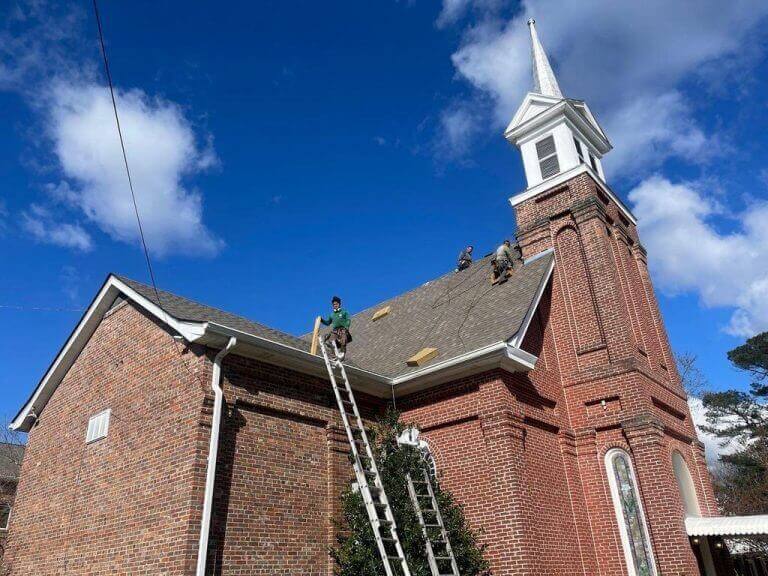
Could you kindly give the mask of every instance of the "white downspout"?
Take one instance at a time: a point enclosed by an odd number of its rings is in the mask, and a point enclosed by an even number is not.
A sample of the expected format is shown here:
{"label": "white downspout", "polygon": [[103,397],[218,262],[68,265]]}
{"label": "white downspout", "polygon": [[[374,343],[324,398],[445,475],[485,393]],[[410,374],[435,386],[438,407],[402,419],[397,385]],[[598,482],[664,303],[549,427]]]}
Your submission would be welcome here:
{"label": "white downspout", "polygon": [[209,447],[203,511],[200,533],[196,576],[205,576],[207,557],[207,551],[211,519],[218,447],[223,401],[223,392],[220,381],[221,373],[221,362],[238,341],[233,335],[229,340],[226,346],[218,352],[214,359],[211,384],[214,395],[214,408]]}

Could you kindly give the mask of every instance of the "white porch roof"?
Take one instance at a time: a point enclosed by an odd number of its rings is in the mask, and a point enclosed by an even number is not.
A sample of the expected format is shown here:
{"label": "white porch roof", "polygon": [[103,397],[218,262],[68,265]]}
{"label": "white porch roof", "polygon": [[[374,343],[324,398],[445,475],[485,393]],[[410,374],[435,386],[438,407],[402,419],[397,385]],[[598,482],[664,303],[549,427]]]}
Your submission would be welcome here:
{"label": "white porch roof", "polygon": [[709,517],[688,517],[685,521],[687,532],[689,536],[733,536],[756,535],[764,535],[768,534],[768,515],[754,515],[749,516]]}

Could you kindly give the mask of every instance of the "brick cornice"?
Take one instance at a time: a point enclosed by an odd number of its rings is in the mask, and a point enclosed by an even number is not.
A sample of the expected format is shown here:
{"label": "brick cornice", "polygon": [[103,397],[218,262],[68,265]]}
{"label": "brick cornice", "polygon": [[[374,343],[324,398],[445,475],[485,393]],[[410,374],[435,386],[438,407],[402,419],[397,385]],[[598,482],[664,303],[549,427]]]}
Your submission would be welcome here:
{"label": "brick cornice", "polygon": [[594,218],[598,218],[602,222],[607,224],[608,220],[608,216],[605,207],[596,196],[591,196],[587,198],[571,205],[570,211],[573,215],[575,221],[579,224],[583,223]]}
{"label": "brick cornice", "polygon": [[507,409],[503,409],[487,413],[481,416],[481,424],[486,438],[491,439],[506,436],[510,436],[522,439],[525,434],[525,426],[523,416]]}
{"label": "brick cornice", "polygon": [[681,400],[687,401],[687,397],[678,390],[676,390],[649,371],[634,357],[629,357],[614,362],[610,367],[592,371],[583,371],[570,381],[564,383],[564,388],[570,388],[616,377],[624,374],[637,373],[647,378]]}
{"label": "brick cornice", "polygon": [[647,445],[660,444],[664,436],[665,428],[662,422],[656,417],[649,415],[643,415],[637,417],[622,421],[621,426],[625,436],[628,442],[632,448]]}

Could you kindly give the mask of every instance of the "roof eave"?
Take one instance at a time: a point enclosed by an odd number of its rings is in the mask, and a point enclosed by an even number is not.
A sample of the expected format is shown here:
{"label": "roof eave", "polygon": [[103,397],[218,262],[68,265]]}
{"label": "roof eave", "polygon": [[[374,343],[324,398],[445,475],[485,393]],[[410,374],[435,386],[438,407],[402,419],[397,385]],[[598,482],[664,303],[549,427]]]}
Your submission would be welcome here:
{"label": "roof eave", "polygon": [[531,371],[535,366],[538,357],[511,345],[506,341],[500,341],[484,347],[425,367],[401,376],[394,377],[391,382],[394,387],[395,396],[403,396],[437,386],[446,382],[456,380],[463,377],[497,368],[510,372]]}
{"label": "roof eave", "polygon": [[[205,334],[198,340],[212,347],[219,346],[229,338],[233,336],[237,338],[238,343],[233,353],[278,365],[311,375],[327,379],[327,370],[322,357],[288,345],[208,321],[205,326]],[[391,393],[391,380],[384,376],[351,365],[345,364],[346,371],[350,378],[350,383],[357,389],[378,397],[389,397]]]}
{"label": "roof eave", "polygon": [[28,432],[32,424],[29,417],[32,413],[39,414],[92,335],[118,295],[122,293],[135,301],[153,315],[190,341],[194,341],[200,337],[204,330],[203,324],[178,320],[138,293],[112,274],[110,274],[61,349],[28,400],[10,423],[9,428],[16,431]]}

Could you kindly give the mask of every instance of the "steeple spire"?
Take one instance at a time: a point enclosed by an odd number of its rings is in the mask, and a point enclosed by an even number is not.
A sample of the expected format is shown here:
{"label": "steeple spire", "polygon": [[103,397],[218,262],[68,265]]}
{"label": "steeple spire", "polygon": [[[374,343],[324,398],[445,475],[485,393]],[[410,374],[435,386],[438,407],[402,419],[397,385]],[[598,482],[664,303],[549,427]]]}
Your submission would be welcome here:
{"label": "steeple spire", "polygon": [[530,30],[532,46],[532,66],[534,85],[534,92],[547,96],[559,98],[564,98],[547,56],[540,42],[535,26],[535,20],[531,18],[527,22],[529,26]]}

